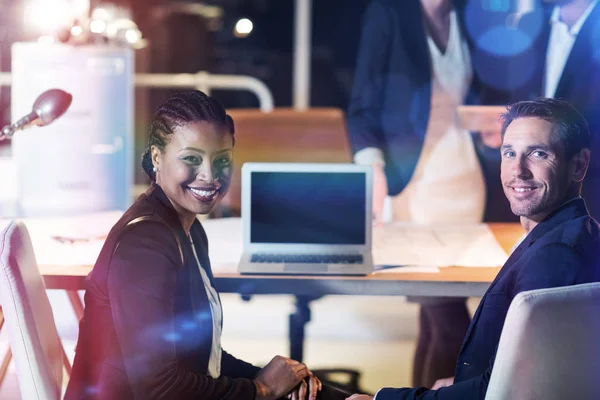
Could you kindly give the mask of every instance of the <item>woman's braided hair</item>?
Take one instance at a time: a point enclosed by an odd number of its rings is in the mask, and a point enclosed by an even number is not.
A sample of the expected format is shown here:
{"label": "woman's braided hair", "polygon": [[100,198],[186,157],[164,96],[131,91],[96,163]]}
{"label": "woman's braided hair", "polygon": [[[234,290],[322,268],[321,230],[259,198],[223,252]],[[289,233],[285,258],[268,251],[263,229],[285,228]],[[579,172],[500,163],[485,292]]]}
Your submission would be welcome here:
{"label": "woman's braided hair", "polygon": [[177,128],[193,122],[200,122],[204,121],[219,124],[226,127],[233,137],[234,133],[234,123],[232,118],[226,112],[225,108],[217,101],[213,98],[200,91],[190,91],[176,94],[170,97],[156,110],[151,123],[149,133],[148,146],[142,155],[142,160],[141,164],[143,169],[153,182],[156,180],[156,175],[153,170],[153,166],[151,154],[151,146],[157,146],[162,152],[169,140],[169,136]]}

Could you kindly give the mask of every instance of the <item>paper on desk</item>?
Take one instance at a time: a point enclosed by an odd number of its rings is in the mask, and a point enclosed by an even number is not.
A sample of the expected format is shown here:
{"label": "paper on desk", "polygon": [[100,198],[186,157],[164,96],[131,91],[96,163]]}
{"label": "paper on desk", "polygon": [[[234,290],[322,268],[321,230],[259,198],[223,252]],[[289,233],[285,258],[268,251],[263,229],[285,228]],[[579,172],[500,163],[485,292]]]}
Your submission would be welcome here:
{"label": "paper on desk", "polygon": [[461,224],[423,225],[400,222],[393,222],[373,230],[373,255],[375,264],[392,265],[440,266],[493,267],[502,266],[508,257],[486,224]]}
{"label": "paper on desk", "polygon": [[74,216],[43,218],[33,218],[23,219],[29,230],[41,234],[54,238],[60,241],[67,242],[87,241],[96,240],[104,240],[111,229],[122,216],[123,212],[119,210],[113,211],[97,212]]}
{"label": "paper on desk", "polygon": [[[93,216],[89,222],[97,226],[85,228],[79,224],[83,221],[73,218],[69,221],[61,220],[62,228],[46,226],[45,221],[34,221],[37,242],[35,246],[43,249],[44,263],[48,265],[87,265],[94,264],[101,249],[106,235],[123,213],[118,212]],[[209,243],[209,255],[213,272],[218,273],[236,272],[243,249],[242,236],[242,224],[240,218],[211,219],[203,220],[202,224],[207,234]],[[50,233],[61,233],[65,237],[75,239],[74,243],[63,243],[51,238]],[[63,257],[68,253],[68,258]]]}
{"label": "paper on desk", "polygon": [[49,238],[36,238],[32,237],[32,240],[38,264],[44,266],[79,266],[90,267],[94,265],[103,246],[104,240],[95,240],[87,242],[65,243],[61,243]]}
{"label": "paper on desk", "polygon": [[437,273],[441,271],[437,266],[417,265],[405,265],[403,266],[379,268],[375,267],[374,274],[385,274],[390,273],[394,274],[401,273]]}
{"label": "paper on desk", "polygon": [[108,211],[87,214],[80,216],[41,218],[28,218],[23,220],[29,232],[35,251],[37,261],[39,265],[80,265],[89,266],[95,263],[109,231],[122,215],[123,211]]}
{"label": "paper on desk", "polygon": [[209,244],[209,256],[213,273],[232,273],[236,272],[243,251],[242,218],[224,218],[222,219],[212,219],[201,221],[207,235]]}

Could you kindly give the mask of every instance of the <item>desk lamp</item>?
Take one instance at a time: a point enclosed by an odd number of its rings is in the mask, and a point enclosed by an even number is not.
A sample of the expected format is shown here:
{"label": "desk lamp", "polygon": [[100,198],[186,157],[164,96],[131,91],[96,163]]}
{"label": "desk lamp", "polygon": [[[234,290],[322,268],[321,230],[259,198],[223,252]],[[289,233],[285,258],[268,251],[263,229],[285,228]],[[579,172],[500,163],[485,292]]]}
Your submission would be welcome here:
{"label": "desk lamp", "polygon": [[28,128],[32,126],[43,126],[48,125],[65,113],[71,104],[72,100],[72,95],[60,89],[51,89],[42,93],[35,101],[31,113],[23,117],[13,124],[4,126],[0,134],[0,141],[11,137],[16,131]]}

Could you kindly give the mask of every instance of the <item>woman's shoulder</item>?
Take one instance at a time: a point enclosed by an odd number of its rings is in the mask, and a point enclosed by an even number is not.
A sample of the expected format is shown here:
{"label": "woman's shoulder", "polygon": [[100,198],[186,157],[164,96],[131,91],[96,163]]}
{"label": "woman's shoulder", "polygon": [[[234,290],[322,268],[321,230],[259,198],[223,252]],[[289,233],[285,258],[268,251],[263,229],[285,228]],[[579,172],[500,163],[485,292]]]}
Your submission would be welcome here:
{"label": "woman's shoulder", "polygon": [[[125,213],[115,226],[116,229],[122,231],[130,231],[139,225],[143,226],[148,229],[147,234],[153,234],[156,232],[165,232],[182,230],[181,224],[176,212],[165,197],[164,200],[160,195],[158,186],[152,185],[145,193],[141,194]],[[143,234],[147,229],[135,229],[136,233]]]}
{"label": "woman's shoulder", "polygon": [[107,242],[112,242],[115,251],[133,248],[141,251],[158,253],[167,252],[174,252],[181,253],[181,246],[182,236],[185,236],[178,220],[177,216],[171,216],[168,211],[155,202],[150,201],[142,195],[124,214],[110,232]]}
{"label": "woman's shoulder", "polygon": [[111,282],[121,282],[124,278],[134,276],[138,279],[155,279],[172,281],[180,270],[184,260],[181,243],[168,225],[157,219],[155,215],[150,215],[149,218],[138,218],[123,224],[122,228],[115,232],[103,261],[98,260],[106,272],[107,284]]}
{"label": "woman's shoulder", "polygon": [[133,204],[113,227],[107,237],[102,249],[88,278],[88,287],[95,286],[106,287],[109,276],[129,273],[146,275],[151,273],[157,276],[175,275],[182,265],[182,253],[181,246],[175,233],[174,224],[164,217],[166,207],[162,203],[143,194]]}

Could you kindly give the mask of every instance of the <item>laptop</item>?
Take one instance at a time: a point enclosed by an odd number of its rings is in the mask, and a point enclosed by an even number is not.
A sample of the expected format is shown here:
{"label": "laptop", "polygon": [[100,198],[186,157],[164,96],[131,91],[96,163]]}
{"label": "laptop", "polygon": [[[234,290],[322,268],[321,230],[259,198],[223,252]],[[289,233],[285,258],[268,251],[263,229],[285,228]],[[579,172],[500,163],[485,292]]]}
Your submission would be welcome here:
{"label": "laptop", "polygon": [[238,269],[241,274],[353,275],[365,275],[373,271],[371,248],[372,218],[372,167],[349,164],[277,163],[245,163],[242,168],[242,213],[244,250]]}

